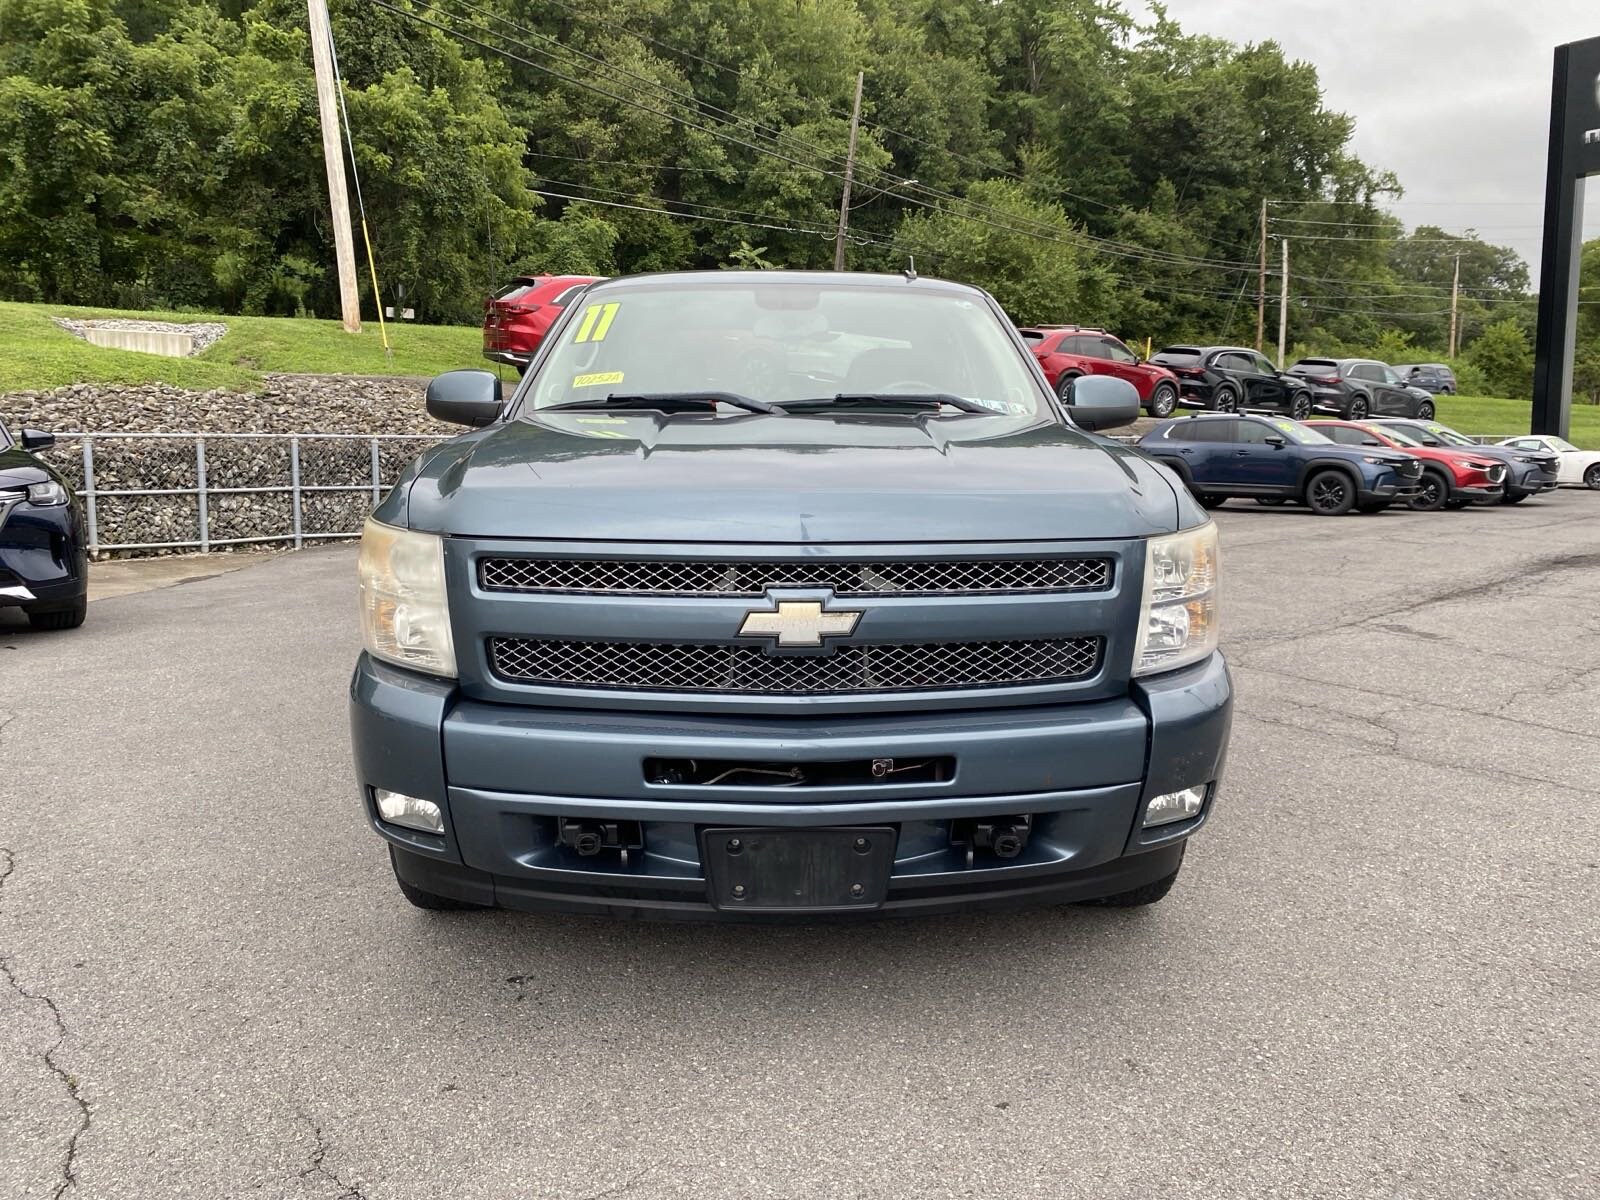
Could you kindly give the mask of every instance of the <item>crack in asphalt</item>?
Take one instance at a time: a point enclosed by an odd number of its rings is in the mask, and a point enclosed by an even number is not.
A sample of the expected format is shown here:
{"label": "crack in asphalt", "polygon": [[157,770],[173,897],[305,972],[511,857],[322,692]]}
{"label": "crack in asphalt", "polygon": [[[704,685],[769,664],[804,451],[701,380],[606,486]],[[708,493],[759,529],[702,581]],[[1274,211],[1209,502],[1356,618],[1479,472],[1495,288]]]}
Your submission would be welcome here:
{"label": "crack in asphalt", "polygon": [[[1401,697],[1399,702],[1389,712],[1402,707],[1431,708],[1459,715],[1477,716],[1524,728],[1560,734],[1568,738],[1591,742],[1600,742],[1600,735],[1579,732],[1563,727],[1518,717],[1505,716],[1502,711],[1481,709],[1412,697]],[[1393,693],[1376,691],[1353,684],[1311,677],[1280,669],[1231,659],[1230,667],[1237,671],[1256,672],[1326,688],[1336,688],[1394,703],[1397,698]],[[1517,696],[1528,694],[1539,689],[1522,689]],[[1508,701],[1501,707],[1507,707],[1512,701]]]}
{"label": "crack in asphalt", "polygon": [[1361,746],[1369,751],[1386,754],[1404,761],[1437,769],[1454,770],[1487,776],[1494,776],[1522,783],[1534,783],[1587,795],[1600,796],[1600,790],[1582,787],[1567,781],[1513,771],[1500,767],[1467,764],[1447,759],[1430,758],[1403,748],[1401,744],[1408,731],[1394,730],[1375,721],[1365,722],[1393,734],[1393,743],[1386,747],[1374,742],[1354,737],[1347,731],[1320,726],[1311,727],[1260,714],[1236,703],[1235,713],[1258,723],[1290,729],[1300,733],[1324,737],[1328,740]]}
{"label": "crack in asphalt", "polygon": [[302,1179],[318,1176],[331,1182],[339,1191],[337,1200],[367,1200],[360,1186],[347,1183],[334,1171],[325,1164],[325,1159],[331,1148],[324,1135],[321,1126],[305,1112],[299,1112],[299,1116],[311,1129],[315,1140],[315,1144],[308,1166],[299,1172],[298,1177]]}
{"label": "crack in asphalt", "polygon": [[642,1182],[648,1174],[648,1170],[641,1170],[634,1175],[618,1184],[607,1189],[578,1198],[578,1200],[608,1200],[608,1198],[624,1195]]}
{"label": "crack in asphalt", "polygon": [[1600,566],[1600,553],[1566,553],[1533,560],[1513,571],[1472,585],[1444,590],[1395,607],[1342,622],[1322,625],[1307,631],[1283,634],[1266,634],[1255,637],[1247,636],[1231,640],[1230,645],[1253,647],[1288,645],[1307,638],[1372,626],[1382,627],[1383,622],[1435,605],[1480,599],[1517,586],[1536,582],[1548,576],[1573,567]]}
{"label": "crack in asphalt", "polygon": [[[45,993],[29,991],[20,984],[12,968],[10,956],[0,954],[0,972],[16,993],[23,998],[43,1004],[49,1013],[56,1028],[56,1038],[40,1057],[47,1069],[60,1080],[67,1094],[79,1111],[79,1120],[64,1149],[60,1169],[60,1179],[51,1193],[51,1200],[57,1200],[77,1187],[77,1167],[79,1142],[92,1123],[92,1110],[81,1094],[77,1078],[58,1064],[56,1055],[68,1036],[68,1027],[55,1000]],[[0,846],[0,854],[4,860],[0,875],[0,893],[15,870],[16,860],[14,851]]]}

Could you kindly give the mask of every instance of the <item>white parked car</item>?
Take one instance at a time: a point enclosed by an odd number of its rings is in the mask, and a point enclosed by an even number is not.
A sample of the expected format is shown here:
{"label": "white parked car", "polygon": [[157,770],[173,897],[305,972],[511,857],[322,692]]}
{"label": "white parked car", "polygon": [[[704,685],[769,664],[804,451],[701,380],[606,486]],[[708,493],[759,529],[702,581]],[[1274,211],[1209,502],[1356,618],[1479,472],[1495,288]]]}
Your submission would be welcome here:
{"label": "white parked car", "polygon": [[1530,435],[1503,440],[1499,445],[1519,450],[1540,451],[1556,454],[1559,459],[1558,483],[1565,485],[1581,485],[1593,490],[1600,490],[1600,451],[1581,450],[1559,437],[1540,435]]}

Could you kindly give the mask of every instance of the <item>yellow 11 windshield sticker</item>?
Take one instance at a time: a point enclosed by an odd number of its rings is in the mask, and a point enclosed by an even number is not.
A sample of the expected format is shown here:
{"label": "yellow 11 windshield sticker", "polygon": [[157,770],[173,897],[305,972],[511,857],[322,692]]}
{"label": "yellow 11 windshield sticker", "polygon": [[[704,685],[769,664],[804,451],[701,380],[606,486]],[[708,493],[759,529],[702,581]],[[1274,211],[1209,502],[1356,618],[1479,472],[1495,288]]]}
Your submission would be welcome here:
{"label": "yellow 11 windshield sticker", "polygon": [[619,302],[591,305],[586,308],[574,339],[575,344],[588,341],[599,342],[604,340],[619,309]]}

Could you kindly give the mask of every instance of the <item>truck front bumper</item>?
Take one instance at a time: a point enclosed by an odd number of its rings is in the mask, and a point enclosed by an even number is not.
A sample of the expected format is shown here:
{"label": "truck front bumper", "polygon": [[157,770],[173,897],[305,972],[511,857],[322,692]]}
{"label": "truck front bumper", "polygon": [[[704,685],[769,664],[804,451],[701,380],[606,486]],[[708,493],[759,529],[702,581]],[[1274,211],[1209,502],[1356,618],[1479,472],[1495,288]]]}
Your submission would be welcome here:
{"label": "truck front bumper", "polygon": [[[1134,684],[1126,698],[1059,706],[802,718],[600,712],[491,704],[463,699],[453,687],[361,656],[351,686],[352,734],[360,793],[371,828],[390,843],[398,876],[424,890],[463,901],[513,908],[668,918],[749,920],[771,917],[716,904],[701,861],[701,835],[707,828],[893,828],[896,844],[883,901],[844,915],[904,914],[1070,902],[1112,896],[1176,871],[1186,840],[1207,821],[1217,798],[1231,720],[1232,688],[1222,656]],[[867,757],[909,761],[934,754],[954,759],[955,769],[942,781],[817,787],[732,787],[648,782],[644,769],[647,757],[797,764]],[[625,823],[639,832],[642,847],[584,856],[560,839],[561,822]],[[376,813],[374,787],[432,801],[444,812],[438,836],[387,824]],[[976,821],[1026,817],[1032,830],[1021,853],[1010,859],[971,849],[957,834]],[[1205,801],[1197,816],[1146,829],[1141,820],[1150,798],[1192,787],[1204,788]]]}

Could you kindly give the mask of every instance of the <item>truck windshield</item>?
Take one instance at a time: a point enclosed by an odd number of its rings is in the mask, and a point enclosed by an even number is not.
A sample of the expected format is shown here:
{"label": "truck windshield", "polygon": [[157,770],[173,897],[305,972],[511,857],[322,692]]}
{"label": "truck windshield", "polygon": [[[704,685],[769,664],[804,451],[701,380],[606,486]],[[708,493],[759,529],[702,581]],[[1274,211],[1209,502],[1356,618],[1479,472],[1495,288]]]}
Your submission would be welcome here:
{"label": "truck windshield", "polygon": [[1020,418],[1036,417],[1045,402],[1024,353],[1012,341],[1007,328],[982,299],[958,293],[842,283],[821,285],[775,279],[770,283],[668,282],[589,291],[562,328],[525,395],[524,408],[542,410],[575,403],[604,402],[606,397],[727,393],[774,405],[839,396],[949,396],[968,404],[910,404],[895,406],[907,412],[969,419],[973,409]]}

